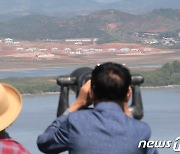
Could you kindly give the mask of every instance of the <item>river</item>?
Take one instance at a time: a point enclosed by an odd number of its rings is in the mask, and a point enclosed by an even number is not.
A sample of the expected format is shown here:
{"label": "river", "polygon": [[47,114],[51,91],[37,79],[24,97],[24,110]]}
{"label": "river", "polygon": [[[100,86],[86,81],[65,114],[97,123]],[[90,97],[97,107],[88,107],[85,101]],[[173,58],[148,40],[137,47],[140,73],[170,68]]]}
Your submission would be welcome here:
{"label": "river", "polygon": [[[152,136],[151,140],[157,140],[162,141],[167,140],[171,140],[174,142],[177,137],[180,136],[180,125],[179,121],[180,117],[180,88],[163,88],[159,89],[142,89],[142,96],[145,114],[142,120],[148,123],[152,130]],[[32,154],[41,154],[37,148],[36,143],[37,136],[42,133],[47,126],[55,119],[59,96],[60,95],[42,95],[40,96],[23,96],[23,106],[22,111],[19,117],[13,124],[13,125],[8,128],[10,135],[21,143],[28,149],[29,149]],[[159,148],[159,154],[170,154],[174,153],[172,147],[168,149]],[[74,96],[71,94],[70,101],[74,101]]]}
{"label": "river", "polygon": [[20,70],[16,70],[12,71],[13,70],[3,71],[1,69],[0,74],[0,78],[18,77],[29,77],[44,76],[56,76],[66,74],[70,74],[74,69],[75,71],[75,68],[69,67],[70,68],[66,67],[62,67],[58,68],[52,68],[36,69],[31,69],[23,70],[25,69]]}

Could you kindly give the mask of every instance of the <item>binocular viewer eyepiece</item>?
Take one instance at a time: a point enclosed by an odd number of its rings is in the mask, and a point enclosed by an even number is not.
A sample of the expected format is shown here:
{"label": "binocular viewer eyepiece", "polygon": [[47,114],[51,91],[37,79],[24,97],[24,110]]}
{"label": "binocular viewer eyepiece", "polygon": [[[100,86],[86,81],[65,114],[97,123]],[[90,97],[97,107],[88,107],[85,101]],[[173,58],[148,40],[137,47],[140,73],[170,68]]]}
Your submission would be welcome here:
{"label": "binocular viewer eyepiece", "polygon": [[90,79],[91,79],[92,68],[88,67],[81,67],[83,68],[79,68],[74,71],[69,75],[63,76],[59,76],[57,79],[57,84],[61,86],[65,86],[69,88],[76,93],[76,96],[78,96],[80,89],[86,82],[87,81]]}
{"label": "binocular viewer eyepiece", "polygon": [[[92,68],[88,67],[81,67],[83,68],[79,68],[74,71],[69,75],[63,75],[58,77],[57,79],[57,83],[61,88],[60,92],[61,90],[59,101],[57,116],[61,115],[68,107],[69,105],[69,89],[70,89],[76,93],[76,97],[78,96],[80,89],[89,79],[91,79]],[[143,106],[141,96],[140,85],[144,82],[144,78],[142,76],[136,75],[132,75],[131,79],[132,95],[132,102],[130,106],[129,107],[133,117],[137,119],[141,119],[143,116]]]}
{"label": "binocular viewer eyepiece", "polygon": [[[77,93],[75,94],[78,95],[78,93],[81,87],[84,83],[90,79],[91,79],[92,68],[86,67],[81,67],[83,68],[79,68],[74,71],[69,75],[67,75],[59,76],[57,79],[57,84],[61,86],[67,86],[72,90]],[[144,82],[144,78],[141,76],[137,75],[133,75],[131,78],[131,84],[134,85],[139,85],[143,83]]]}
{"label": "binocular viewer eyepiece", "polygon": [[[64,76],[59,76],[57,79],[57,84],[63,86],[61,85],[65,86],[69,86],[76,85],[78,81],[78,77],[72,76],[70,76],[66,75],[68,76],[62,75]],[[143,83],[144,82],[144,78],[143,77],[138,75],[135,75],[131,77],[131,81],[132,85],[139,85]],[[85,76],[87,82],[88,79],[91,79],[91,74],[87,74],[86,78]]]}

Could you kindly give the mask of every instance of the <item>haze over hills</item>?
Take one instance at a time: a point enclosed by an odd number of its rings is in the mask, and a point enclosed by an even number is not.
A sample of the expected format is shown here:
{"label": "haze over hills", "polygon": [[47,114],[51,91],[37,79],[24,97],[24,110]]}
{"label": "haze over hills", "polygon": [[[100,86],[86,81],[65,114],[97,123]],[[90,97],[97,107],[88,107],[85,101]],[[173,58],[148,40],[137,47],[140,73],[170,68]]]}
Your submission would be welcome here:
{"label": "haze over hills", "polygon": [[127,12],[136,13],[134,14],[141,13],[146,13],[151,11],[155,9],[165,8],[180,9],[180,1],[178,0],[119,0],[116,2],[106,4],[106,8],[110,9],[111,8]]}
{"label": "haze over hills", "polygon": [[8,20],[16,17],[33,14],[38,14],[51,16],[66,17],[70,17],[78,15],[88,14],[93,12],[94,11],[109,9],[115,9],[121,11],[133,13],[135,14],[149,12],[155,9],[164,8],[171,8],[180,9],[180,1],[178,0],[115,0],[82,0],[29,0],[24,1],[20,0],[1,0],[0,3],[0,21],[4,20]]}
{"label": "haze over hills", "polygon": [[91,37],[106,38],[113,39],[114,38],[127,35],[136,32],[163,32],[176,31],[180,29],[180,10],[165,9],[155,10],[152,12],[142,15],[136,15],[111,9],[107,9],[109,10],[98,11],[88,15],[84,16],[78,16],[67,19],[61,19],[56,17],[52,17],[41,15],[29,15],[17,18],[10,21],[2,22],[0,24],[0,37],[6,37],[15,38],[28,40],[47,39],[62,39],[71,38],[88,37],[93,38]]}
{"label": "haze over hills", "polygon": [[28,0],[24,1],[20,0],[1,0],[0,3],[0,14],[2,19],[0,20],[5,20],[11,18],[27,15],[34,14],[38,14],[54,16],[67,17],[72,16],[83,13],[90,12],[94,10],[96,10],[100,8],[100,3],[97,2],[92,0],[46,0]]}

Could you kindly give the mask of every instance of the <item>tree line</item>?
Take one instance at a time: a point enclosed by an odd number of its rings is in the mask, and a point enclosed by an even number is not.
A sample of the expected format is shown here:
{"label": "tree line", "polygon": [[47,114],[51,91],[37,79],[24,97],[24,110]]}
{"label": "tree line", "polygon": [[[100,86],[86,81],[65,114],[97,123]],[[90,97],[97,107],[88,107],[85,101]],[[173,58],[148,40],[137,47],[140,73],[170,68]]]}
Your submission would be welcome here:
{"label": "tree line", "polygon": [[171,63],[167,63],[165,64],[160,68],[150,72],[141,72],[140,74],[145,77],[145,81],[143,85],[144,86],[159,86],[176,85],[180,85],[180,61],[174,61]]}

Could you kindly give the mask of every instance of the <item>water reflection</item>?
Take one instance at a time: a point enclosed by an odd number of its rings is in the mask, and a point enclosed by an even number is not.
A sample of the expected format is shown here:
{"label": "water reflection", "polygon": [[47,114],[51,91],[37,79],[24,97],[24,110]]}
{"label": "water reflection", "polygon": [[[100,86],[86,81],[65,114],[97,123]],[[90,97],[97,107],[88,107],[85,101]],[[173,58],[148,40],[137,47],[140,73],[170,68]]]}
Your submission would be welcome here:
{"label": "water reflection", "polygon": [[[152,140],[175,140],[180,134],[179,128],[180,110],[179,99],[180,101],[180,88],[175,88],[173,89],[142,89],[142,95],[145,113],[144,117],[142,120],[148,122],[152,129]],[[16,139],[20,142],[28,149],[34,154],[40,153],[37,148],[36,143],[36,139],[39,134],[43,132],[46,127],[56,118],[56,114],[58,103],[59,95],[47,95],[43,96],[24,96],[23,99],[24,104],[23,109],[19,117],[15,122],[8,130],[11,136]],[[169,149],[159,149],[160,153],[165,154],[169,154],[173,153],[173,149],[171,148]],[[70,101],[71,103],[75,98],[75,96],[71,94]]]}

